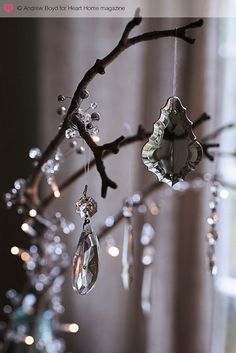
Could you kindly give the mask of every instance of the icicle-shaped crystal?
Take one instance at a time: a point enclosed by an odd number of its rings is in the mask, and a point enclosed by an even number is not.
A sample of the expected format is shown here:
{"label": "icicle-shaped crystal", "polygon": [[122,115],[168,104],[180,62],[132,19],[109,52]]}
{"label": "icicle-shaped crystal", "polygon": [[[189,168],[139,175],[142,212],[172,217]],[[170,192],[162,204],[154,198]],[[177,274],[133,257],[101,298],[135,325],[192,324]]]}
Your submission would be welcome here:
{"label": "icicle-shaped crystal", "polygon": [[75,254],[73,259],[72,274],[72,284],[74,291],[82,295],[87,294],[93,287],[97,279],[99,267],[99,245],[98,240],[96,235],[89,224],[85,225],[81,234]]}
{"label": "icicle-shaped crystal", "polygon": [[133,229],[130,218],[127,218],[125,225],[124,232],[123,246],[122,259],[122,271],[121,275],[123,284],[125,290],[128,290],[132,281],[133,277],[133,264],[134,260],[133,247]]}
{"label": "icicle-shaped crystal", "polygon": [[150,245],[143,248],[142,262],[144,266],[143,279],[142,279],[141,300],[141,304],[142,310],[144,315],[149,315],[151,311],[151,307],[152,301],[151,302],[152,281],[152,266],[154,258],[155,253],[155,249],[154,247]]}

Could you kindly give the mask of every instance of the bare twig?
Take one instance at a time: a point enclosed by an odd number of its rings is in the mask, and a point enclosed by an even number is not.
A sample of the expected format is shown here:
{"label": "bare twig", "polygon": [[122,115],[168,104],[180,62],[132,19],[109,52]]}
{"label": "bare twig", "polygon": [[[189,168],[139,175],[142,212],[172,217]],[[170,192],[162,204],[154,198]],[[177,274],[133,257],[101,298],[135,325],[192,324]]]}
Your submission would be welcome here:
{"label": "bare twig", "polygon": [[220,127],[211,133],[207,135],[202,138],[202,142],[204,142],[208,141],[212,139],[215,139],[217,137],[223,132],[228,129],[230,129],[236,126],[235,125],[234,123],[230,123],[225,125],[224,125],[221,127]]}
{"label": "bare twig", "polygon": [[193,122],[192,128],[195,129],[199,126],[204,122],[210,120],[210,116],[205,113],[203,113],[200,117]]}
{"label": "bare twig", "polygon": [[214,155],[210,154],[208,150],[210,148],[216,148],[220,147],[220,144],[218,143],[204,143],[203,145],[202,143],[203,153],[207,159],[208,158],[210,161],[214,161]]}
{"label": "bare twig", "polygon": [[[34,203],[39,204],[38,195],[38,185],[42,176],[41,166],[42,166],[56,149],[64,138],[64,134],[66,130],[70,125],[73,114],[80,106],[82,97],[82,93],[97,74],[105,74],[105,68],[111,63],[124,51],[133,45],[145,41],[154,40],[165,37],[177,37],[191,44],[196,40],[186,35],[188,29],[203,26],[203,20],[199,20],[182,27],[169,30],[148,32],[135,37],[129,38],[129,35],[132,30],[141,23],[142,19],[137,11],[136,12],[135,17],[127,24],[119,42],[115,48],[106,56],[102,59],[97,59],[95,63],[86,73],[78,85],[63,123],[62,127],[56,136],[47,147],[40,160],[37,166],[28,180],[28,196],[32,199]],[[79,132],[93,152],[96,160],[96,165],[102,179],[102,196],[105,197],[108,187],[116,188],[116,184],[111,180],[110,180],[106,174],[102,158],[103,151],[105,150],[104,146],[97,146],[89,135],[89,134],[84,131],[84,125],[77,122],[77,125]],[[116,140],[117,147],[122,140],[121,138]],[[114,143],[106,144],[108,150]]]}
{"label": "bare twig", "polygon": [[[147,138],[151,135],[151,132],[147,132],[140,124],[138,127],[137,133],[128,137],[124,138],[122,141],[117,140],[113,141],[116,143],[112,146],[109,145],[111,144],[107,144],[103,145],[104,150],[103,151],[103,158],[107,157],[113,153],[117,153],[118,149],[117,142],[119,143],[119,148],[121,148],[128,145],[138,141],[142,141]],[[74,182],[84,174],[85,170],[84,166],[81,168],[73,174],[60,185],[59,186],[60,193],[61,193]],[[54,194],[52,193],[42,201],[41,204],[40,210],[42,211],[47,207],[48,207],[51,202],[54,198]],[[97,158],[93,158],[88,164],[88,165],[90,169],[95,166],[97,162]],[[111,147],[112,148],[107,148],[107,147]],[[96,146],[95,149],[97,148]]]}

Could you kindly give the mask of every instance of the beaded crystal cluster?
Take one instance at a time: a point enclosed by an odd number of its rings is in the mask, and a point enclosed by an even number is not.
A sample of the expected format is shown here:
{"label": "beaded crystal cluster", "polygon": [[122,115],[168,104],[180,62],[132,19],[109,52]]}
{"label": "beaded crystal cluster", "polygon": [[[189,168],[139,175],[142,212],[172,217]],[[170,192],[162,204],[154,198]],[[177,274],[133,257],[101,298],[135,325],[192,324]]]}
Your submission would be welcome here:
{"label": "beaded crystal cluster", "polygon": [[[89,106],[83,109],[80,107],[75,109],[71,115],[70,119],[71,121],[71,126],[65,131],[65,135],[66,139],[73,140],[80,137],[79,131],[78,130],[76,126],[72,121],[72,120],[77,119],[82,123],[84,124],[86,130],[90,135],[95,142],[97,142],[100,140],[98,136],[99,130],[98,126],[96,124],[100,119],[100,114],[96,111],[94,110],[98,107],[96,102],[92,102]],[[89,96],[89,92],[85,89],[84,89],[81,94],[81,99],[86,100]],[[62,101],[62,97],[64,98],[63,100],[67,97],[60,95],[58,97],[58,101]]]}
{"label": "beaded crystal cluster", "polygon": [[219,218],[219,216],[217,212],[217,207],[220,199],[219,195],[219,191],[220,185],[218,181],[214,180],[213,179],[211,186],[210,185],[211,198],[209,202],[209,206],[211,214],[210,215],[207,219],[207,222],[210,227],[206,235],[206,240],[208,245],[208,249],[207,253],[208,257],[209,268],[212,275],[216,275],[218,270],[217,267],[216,258],[215,245],[218,238],[218,234],[216,228]]}

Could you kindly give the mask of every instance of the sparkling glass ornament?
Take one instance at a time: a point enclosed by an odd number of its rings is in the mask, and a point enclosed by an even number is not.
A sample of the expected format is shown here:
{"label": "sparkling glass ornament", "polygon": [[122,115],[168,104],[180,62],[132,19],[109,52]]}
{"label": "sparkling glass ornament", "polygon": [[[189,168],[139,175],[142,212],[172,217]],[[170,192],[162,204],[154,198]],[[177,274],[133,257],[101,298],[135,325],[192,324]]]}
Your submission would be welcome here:
{"label": "sparkling glass ornament", "polygon": [[79,213],[80,217],[83,218],[87,216],[92,217],[97,211],[97,204],[95,200],[91,197],[88,197],[87,194],[87,185],[86,185],[84,190],[83,195],[76,204],[76,213]]}
{"label": "sparkling glass ornament", "polygon": [[97,279],[99,268],[99,245],[98,240],[96,235],[91,228],[90,224],[85,224],[81,235],[79,241],[73,260],[72,271],[72,284],[74,291],[82,295],[87,294],[94,286]]}
{"label": "sparkling glass ornament", "polygon": [[218,234],[216,230],[216,227],[219,219],[219,215],[217,213],[217,207],[219,203],[220,198],[219,197],[219,188],[221,187],[218,181],[214,177],[212,182],[210,186],[211,198],[209,202],[209,206],[211,214],[210,215],[207,219],[207,222],[210,227],[206,235],[206,239],[208,246],[208,252],[207,252],[209,268],[210,272],[212,275],[216,275],[218,271],[215,250],[215,244],[218,238]]}
{"label": "sparkling glass ornament", "polygon": [[145,267],[144,269],[142,282],[141,293],[141,307],[144,315],[149,315],[151,311],[151,297],[152,279],[152,268],[150,267]]}
{"label": "sparkling glass ornament", "polygon": [[129,290],[131,283],[133,279],[133,275],[134,255],[134,251],[133,246],[134,248],[133,239],[133,228],[129,218],[127,219],[125,224],[124,231],[123,245],[122,254],[122,269],[121,276],[123,285],[125,290]]}
{"label": "sparkling glass ornament", "polygon": [[158,180],[166,183],[171,186],[183,179],[190,171],[194,170],[196,166],[202,158],[202,150],[201,145],[197,142],[192,130],[191,123],[186,114],[186,110],[178,97],[170,97],[167,101],[166,105],[161,110],[161,114],[159,120],[154,125],[153,133],[142,149],[142,158],[144,163],[148,168],[152,172],[157,176]]}
{"label": "sparkling glass ornament", "polygon": [[76,137],[78,134],[79,133],[75,130],[71,128],[68,128],[65,132],[65,136],[67,139],[71,139]]}

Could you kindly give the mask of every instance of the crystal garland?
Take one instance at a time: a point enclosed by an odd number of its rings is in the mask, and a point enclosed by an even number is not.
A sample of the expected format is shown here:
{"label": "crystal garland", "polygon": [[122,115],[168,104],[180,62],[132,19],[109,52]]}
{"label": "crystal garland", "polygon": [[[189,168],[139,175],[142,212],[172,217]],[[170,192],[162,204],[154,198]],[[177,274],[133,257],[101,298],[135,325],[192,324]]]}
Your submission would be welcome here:
{"label": "crystal garland", "polygon": [[[11,324],[7,327],[5,323],[0,324],[0,329],[5,330],[7,341],[29,345],[35,345],[36,349],[48,353],[65,353],[65,341],[56,336],[56,332],[66,332],[75,333],[79,331],[78,323],[60,323],[60,316],[64,311],[61,296],[61,290],[66,269],[70,266],[71,260],[63,241],[63,237],[73,232],[75,228],[74,224],[65,219],[61,213],[57,212],[50,219],[43,217],[37,209],[29,207],[25,198],[26,180],[19,179],[14,182],[14,187],[5,196],[6,205],[9,209],[15,205],[18,213],[22,215],[23,221],[21,228],[31,239],[31,245],[28,250],[22,249],[15,245],[11,249],[12,255],[21,257],[31,287],[26,294],[22,295],[11,289],[6,293],[9,303],[3,307],[4,312],[9,318]],[[143,214],[149,212],[154,216],[159,215],[160,209],[153,198],[147,197],[143,200],[142,193],[136,193],[127,199],[121,211],[121,219],[125,220],[124,244],[123,253],[123,283],[125,288],[129,288],[131,283],[133,266],[133,231],[131,220],[137,212]],[[141,260],[143,267],[143,280],[141,294],[141,305],[144,315],[148,315],[151,310],[151,301],[153,264],[155,253],[153,245],[155,233],[150,223],[144,223],[140,240],[143,247],[143,252]],[[78,147],[79,135],[66,131],[69,148],[64,152],[60,149],[43,165],[42,170],[49,185],[52,189],[55,197],[60,197],[60,192],[57,186],[55,175],[59,171],[64,159],[74,151],[80,154],[84,152],[83,146]],[[110,231],[116,226],[115,216],[108,216],[105,221],[106,235],[102,240],[102,246],[109,255],[115,258],[119,255],[120,251]],[[182,193],[191,189],[200,190],[206,183],[206,179],[197,176],[190,182],[185,181],[175,185],[173,189],[166,188],[158,198],[164,201],[176,191]],[[32,148],[28,154],[36,165],[41,155],[41,151],[37,148]],[[46,305],[39,310],[44,293],[47,293]],[[99,239],[102,234],[98,233]]]}
{"label": "crystal garland", "polygon": [[207,253],[209,269],[213,276],[217,274],[218,270],[216,256],[216,244],[218,237],[217,226],[219,219],[219,215],[218,210],[220,199],[224,199],[228,197],[228,191],[222,187],[221,183],[217,180],[217,176],[213,176],[210,186],[211,197],[209,203],[210,214],[207,219],[207,222],[210,227],[206,235],[206,239],[208,248]]}

